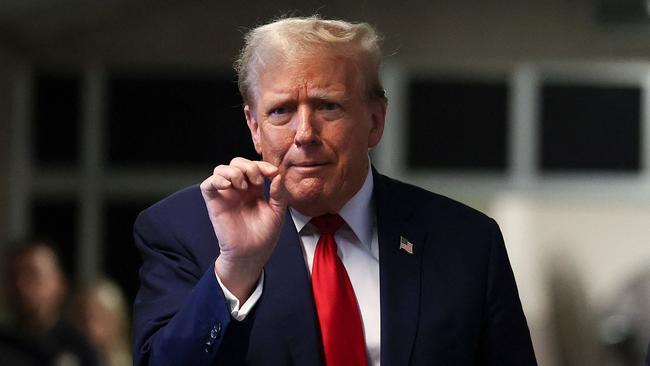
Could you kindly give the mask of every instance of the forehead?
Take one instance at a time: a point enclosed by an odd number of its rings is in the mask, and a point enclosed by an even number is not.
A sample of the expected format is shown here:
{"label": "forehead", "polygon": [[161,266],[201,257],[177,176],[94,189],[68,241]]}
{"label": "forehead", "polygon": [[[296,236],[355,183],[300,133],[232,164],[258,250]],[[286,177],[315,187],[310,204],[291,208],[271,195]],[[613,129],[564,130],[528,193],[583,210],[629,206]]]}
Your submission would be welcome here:
{"label": "forehead", "polygon": [[254,98],[258,100],[270,94],[286,94],[304,91],[315,93],[324,93],[335,92],[344,93],[350,96],[361,93],[360,72],[356,61],[352,58],[339,55],[323,54],[315,54],[313,55],[300,57],[289,60],[278,59],[265,65],[260,71],[254,89]]}

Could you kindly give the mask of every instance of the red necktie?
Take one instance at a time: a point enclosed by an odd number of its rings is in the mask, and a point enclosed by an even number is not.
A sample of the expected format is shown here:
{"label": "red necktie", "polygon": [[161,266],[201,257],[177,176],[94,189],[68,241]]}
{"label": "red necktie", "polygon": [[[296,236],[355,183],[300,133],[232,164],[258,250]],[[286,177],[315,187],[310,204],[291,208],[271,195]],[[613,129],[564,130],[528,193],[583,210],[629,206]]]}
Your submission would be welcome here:
{"label": "red necktie", "polygon": [[319,320],[326,362],[326,366],[367,366],[367,361],[364,337],[358,304],[349,278],[344,266],[337,254],[337,246],[334,238],[334,234],[344,222],[340,216],[329,214],[313,218],[310,222],[318,228],[320,235],[315,252],[312,270],[312,287]]}

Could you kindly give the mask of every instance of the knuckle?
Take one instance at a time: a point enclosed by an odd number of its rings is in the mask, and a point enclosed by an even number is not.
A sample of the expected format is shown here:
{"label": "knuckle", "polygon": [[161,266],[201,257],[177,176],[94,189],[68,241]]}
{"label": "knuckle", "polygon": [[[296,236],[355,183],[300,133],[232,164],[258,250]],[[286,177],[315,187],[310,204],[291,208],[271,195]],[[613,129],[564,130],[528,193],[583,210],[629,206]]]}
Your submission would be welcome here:
{"label": "knuckle", "polygon": [[223,165],[219,165],[213,169],[213,175],[215,175],[224,170],[227,166]]}
{"label": "knuckle", "polygon": [[249,161],[248,160],[241,157],[234,157],[230,162],[230,164],[245,164]]}
{"label": "knuckle", "polygon": [[211,190],[214,187],[215,181],[213,176],[209,177],[202,182],[201,183],[199,187],[203,191]]}

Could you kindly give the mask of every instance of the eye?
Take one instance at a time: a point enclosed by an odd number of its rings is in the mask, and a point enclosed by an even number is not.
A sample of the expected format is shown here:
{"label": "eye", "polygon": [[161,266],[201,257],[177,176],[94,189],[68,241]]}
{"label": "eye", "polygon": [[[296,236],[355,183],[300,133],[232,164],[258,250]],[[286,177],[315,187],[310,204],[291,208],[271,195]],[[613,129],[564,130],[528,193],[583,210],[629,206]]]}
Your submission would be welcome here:
{"label": "eye", "polygon": [[273,108],[269,113],[269,115],[274,116],[280,116],[285,114],[289,112],[288,108],[284,107]]}
{"label": "eye", "polygon": [[327,111],[335,111],[341,109],[341,105],[335,102],[324,102],[320,105],[319,109]]}
{"label": "eye", "polygon": [[281,105],[279,106],[273,106],[269,108],[267,113],[267,118],[269,122],[275,125],[281,125],[287,123],[291,118],[292,113],[296,110],[290,105]]}

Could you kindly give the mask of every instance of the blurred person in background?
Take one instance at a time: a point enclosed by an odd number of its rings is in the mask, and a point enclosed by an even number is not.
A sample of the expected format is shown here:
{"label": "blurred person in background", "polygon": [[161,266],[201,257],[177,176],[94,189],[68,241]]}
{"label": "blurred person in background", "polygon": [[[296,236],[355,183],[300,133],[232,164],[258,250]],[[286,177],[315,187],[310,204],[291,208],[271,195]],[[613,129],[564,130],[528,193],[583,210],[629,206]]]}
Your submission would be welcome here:
{"label": "blurred person in background", "polygon": [[35,352],[42,352],[55,366],[87,366],[98,365],[98,360],[95,352],[88,342],[75,330],[61,318],[62,310],[67,294],[67,283],[59,262],[57,255],[50,244],[42,241],[30,241],[19,247],[9,256],[8,275],[9,305],[12,311],[13,321],[12,330],[17,338],[32,346]]}
{"label": "blurred person in background", "polygon": [[[51,364],[47,355],[34,347],[31,343],[16,334],[8,325],[8,320],[5,313],[0,324],[0,365],[25,366],[38,366]],[[2,280],[0,288],[0,300],[3,310],[6,310],[14,292],[8,289],[9,281],[5,281],[11,271],[9,269],[11,263],[7,259],[8,255],[7,250],[0,251],[2,275]]]}
{"label": "blurred person in background", "polygon": [[78,328],[97,350],[102,366],[127,366],[133,364],[130,352],[130,342],[128,330],[129,326],[126,303],[122,291],[115,283],[107,279],[102,279],[84,286],[76,295],[75,304],[76,313],[73,320]]}

